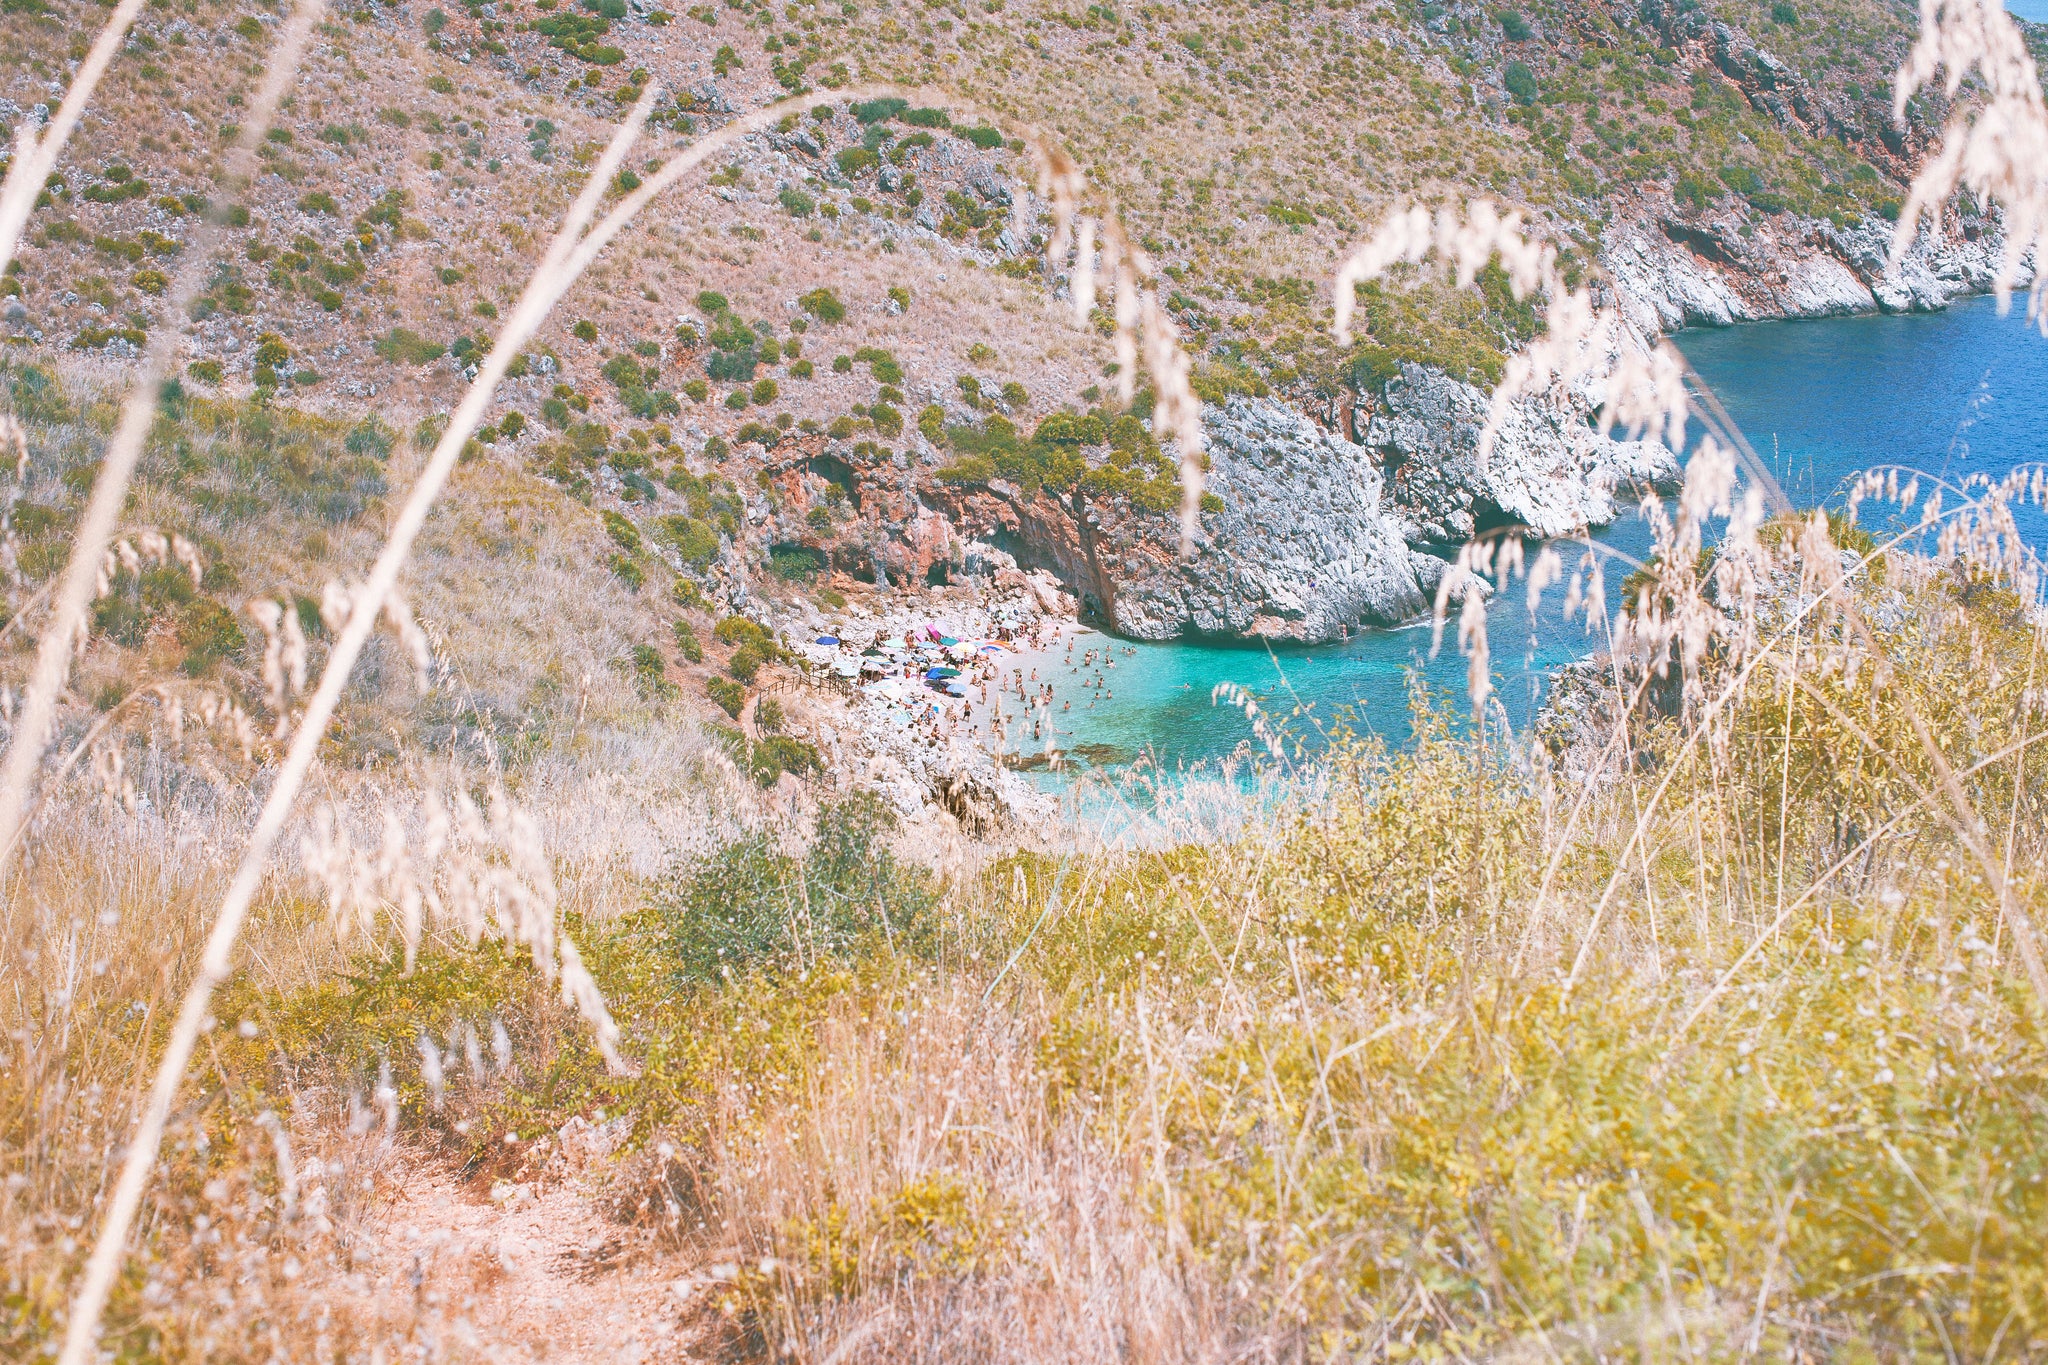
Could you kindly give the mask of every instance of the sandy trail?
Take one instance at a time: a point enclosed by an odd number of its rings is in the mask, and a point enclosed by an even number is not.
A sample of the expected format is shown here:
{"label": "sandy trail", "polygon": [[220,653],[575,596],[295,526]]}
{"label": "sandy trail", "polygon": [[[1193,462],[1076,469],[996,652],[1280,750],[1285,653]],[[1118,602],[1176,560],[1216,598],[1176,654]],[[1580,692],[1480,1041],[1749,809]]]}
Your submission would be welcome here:
{"label": "sandy trail", "polygon": [[651,1234],[612,1221],[575,1176],[482,1191],[458,1179],[442,1159],[409,1153],[386,1167],[386,1193],[375,1222],[356,1239],[354,1262],[387,1321],[404,1296],[412,1298],[412,1336],[440,1359],[636,1365],[715,1360],[720,1318],[715,1306],[717,1283],[701,1266],[656,1243]]}

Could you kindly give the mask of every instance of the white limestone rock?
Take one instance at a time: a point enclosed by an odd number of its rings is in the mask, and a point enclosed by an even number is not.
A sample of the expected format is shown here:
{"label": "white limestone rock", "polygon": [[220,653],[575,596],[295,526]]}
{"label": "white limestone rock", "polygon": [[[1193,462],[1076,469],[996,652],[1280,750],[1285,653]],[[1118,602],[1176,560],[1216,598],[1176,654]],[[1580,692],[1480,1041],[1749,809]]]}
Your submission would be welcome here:
{"label": "white limestone rock", "polygon": [[1489,525],[1519,524],[1542,536],[1559,536],[1614,520],[1618,493],[1633,488],[1671,485],[1680,475],[1674,456],[1659,443],[1622,441],[1600,435],[1589,423],[1597,395],[1575,393],[1516,403],[1498,436],[1486,469],[1480,469],[1476,453],[1491,399],[1474,385],[1411,362],[1387,387],[1383,402],[1364,428],[1365,445],[1380,455],[1390,473],[1391,501],[1409,541],[1456,544]]}
{"label": "white limestone rock", "polygon": [[1206,487],[1223,501],[1222,511],[1203,515],[1203,534],[1193,557],[1182,560],[1160,518],[1103,518],[1099,533],[1116,547],[1102,584],[1105,608],[1120,632],[1136,638],[1163,639],[1186,635],[1269,638],[1318,642],[1338,638],[1345,627],[1398,622],[1428,608],[1443,563],[1408,546],[1401,521],[1385,503],[1384,483],[1372,452],[1324,431],[1280,403],[1235,397],[1204,412],[1211,468]]}

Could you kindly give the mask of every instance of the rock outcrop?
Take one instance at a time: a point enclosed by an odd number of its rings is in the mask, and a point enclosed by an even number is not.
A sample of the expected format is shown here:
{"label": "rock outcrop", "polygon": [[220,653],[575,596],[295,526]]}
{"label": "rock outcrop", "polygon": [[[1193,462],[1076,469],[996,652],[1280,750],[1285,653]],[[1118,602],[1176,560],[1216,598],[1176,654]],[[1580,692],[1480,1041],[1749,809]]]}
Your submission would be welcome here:
{"label": "rock outcrop", "polygon": [[1822,317],[1872,312],[1930,311],[1992,287],[2004,247],[1995,221],[1963,218],[1919,235],[1896,270],[1889,265],[1892,224],[1871,219],[1846,227],[1790,214],[1745,215],[1732,209],[1703,215],[1644,209],[1618,218],[1603,237],[1602,260],[1625,318],[1645,335],[1696,325],[1722,326],[1765,319]]}
{"label": "rock outcrop", "polygon": [[1484,470],[1478,462],[1478,443],[1491,403],[1490,395],[1439,370],[1410,363],[1386,386],[1383,398],[1362,425],[1361,439],[1390,472],[1390,501],[1407,541],[1458,544],[1488,526],[1518,524],[1549,537],[1613,521],[1618,490],[1668,486],[1680,473],[1672,453],[1656,442],[1628,442],[1601,436],[1589,423],[1595,407],[1587,394],[1575,393],[1516,404],[1505,422]]}
{"label": "rock outcrop", "polygon": [[907,484],[898,466],[821,452],[794,458],[775,479],[783,500],[766,536],[802,540],[821,466],[846,488],[864,518],[834,544],[817,546],[840,569],[897,583],[941,582],[957,574],[985,576],[992,556],[1058,581],[1088,614],[1131,638],[1220,637],[1323,642],[1355,627],[1403,621],[1429,608],[1445,564],[1417,545],[1451,546],[1492,525],[1523,525],[1542,535],[1561,535],[1614,519],[1619,493],[1676,479],[1676,462],[1659,444],[1603,439],[1588,425],[1593,401],[1578,394],[1517,406],[1483,471],[1476,454],[1490,399],[1478,388],[1412,364],[1393,380],[1354,444],[1277,401],[1239,396],[1205,409],[1210,492],[1222,505],[1205,513],[1192,556],[1180,556],[1177,514],[1137,508],[1123,498],[1023,490],[1001,479],[958,487],[936,480]]}
{"label": "rock outcrop", "polygon": [[1107,561],[1105,612],[1121,633],[1150,640],[1195,635],[1325,641],[1337,638],[1346,626],[1404,620],[1428,606],[1442,563],[1409,547],[1400,520],[1386,504],[1384,482],[1372,452],[1331,435],[1283,405],[1238,397],[1205,413],[1211,470],[1207,489],[1221,499],[1222,510],[1206,514],[1194,555],[1183,560],[1177,553],[1177,532],[1168,518],[1130,516],[1113,507],[1089,511],[1090,528],[1104,544],[1095,557]]}

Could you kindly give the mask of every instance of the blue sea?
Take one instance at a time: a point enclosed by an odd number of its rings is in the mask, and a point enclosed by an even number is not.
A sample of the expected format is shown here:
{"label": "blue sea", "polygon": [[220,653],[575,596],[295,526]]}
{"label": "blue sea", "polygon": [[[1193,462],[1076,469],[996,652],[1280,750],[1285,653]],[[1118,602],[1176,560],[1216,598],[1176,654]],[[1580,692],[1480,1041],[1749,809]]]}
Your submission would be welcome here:
{"label": "blue sea", "polygon": [[[2002,317],[1991,299],[1973,299],[1940,313],[1771,323],[1683,333],[1674,338],[1798,506],[1838,505],[1849,479],[1871,466],[1892,462],[1954,479],[2048,459],[2048,343],[2025,322],[2021,305]],[[1075,651],[1108,649],[1115,666],[1053,673],[1061,745],[1113,770],[1144,755],[1168,773],[1215,762],[1253,738],[1244,712],[1211,701],[1218,683],[1237,683],[1295,733],[1310,738],[1340,721],[1402,743],[1408,736],[1410,680],[1463,701],[1466,669],[1450,629],[1435,659],[1427,621],[1360,634],[1349,642],[1317,647],[1273,648],[1190,643],[1144,644],[1087,635]],[[1491,619],[1493,669],[1504,722],[1521,731],[1540,703],[1549,671],[1594,647],[1581,623],[1561,621],[1562,592],[1554,588],[1533,618],[1519,589],[1496,600]],[[1598,537],[1617,557],[1606,577],[1610,608],[1631,555],[1643,553],[1649,537],[1633,514]],[[2047,528],[2033,515],[2026,527],[2039,545]],[[1582,552],[1566,546],[1567,565]]]}

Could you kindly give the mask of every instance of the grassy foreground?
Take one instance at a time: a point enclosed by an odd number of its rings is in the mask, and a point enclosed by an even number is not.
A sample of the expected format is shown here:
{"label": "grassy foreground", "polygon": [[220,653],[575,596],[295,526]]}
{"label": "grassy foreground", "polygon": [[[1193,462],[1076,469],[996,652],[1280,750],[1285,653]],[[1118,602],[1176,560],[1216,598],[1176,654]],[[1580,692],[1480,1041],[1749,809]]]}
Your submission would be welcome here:
{"label": "grassy foreground", "polygon": [[[458,1310],[429,1294],[372,1308],[349,1287],[353,1231],[380,1218],[374,1167],[394,1150],[454,1166],[502,1201],[539,1187],[577,1134],[605,1133],[605,1207],[656,1256],[709,1270],[711,1339],[722,1358],[831,1360],[1592,1359],[2029,1359],[2048,1351],[2048,1141],[2043,1010],[2014,951],[2020,922],[2044,922],[2040,631],[2014,597],[1896,555],[1853,591],[1872,633],[1827,610],[1800,619],[1739,686],[1700,740],[1678,719],[1635,715],[1636,762],[1596,783],[1554,781],[1542,757],[1480,750],[1433,712],[1410,753],[1344,741],[1319,768],[1269,789],[1234,839],[1133,853],[1010,857],[946,880],[890,854],[887,812],[859,795],[636,880],[616,911],[568,917],[641,1072],[617,1078],[520,954],[430,938],[410,975],[395,951],[284,976],[257,964],[225,1000],[108,1339],[123,1358],[370,1358],[372,1343],[419,1344]],[[25,1355],[55,1324],[120,1104],[22,1089],[20,1059],[4,1073],[8,1303],[0,1338]],[[28,865],[15,904],[88,879],[110,901],[191,922],[209,881],[204,858],[138,860],[133,843],[78,833]],[[279,893],[254,950],[267,949],[326,940],[310,895]],[[150,1009],[104,994],[101,1016],[72,1020],[136,1056],[151,1048]],[[1984,823],[1971,840],[1941,790],[1946,767]]]}

